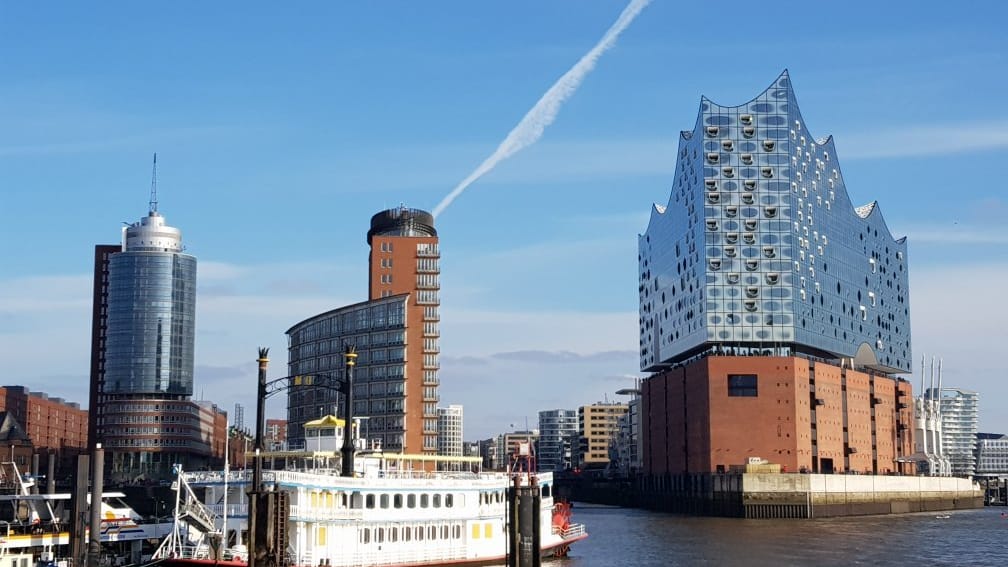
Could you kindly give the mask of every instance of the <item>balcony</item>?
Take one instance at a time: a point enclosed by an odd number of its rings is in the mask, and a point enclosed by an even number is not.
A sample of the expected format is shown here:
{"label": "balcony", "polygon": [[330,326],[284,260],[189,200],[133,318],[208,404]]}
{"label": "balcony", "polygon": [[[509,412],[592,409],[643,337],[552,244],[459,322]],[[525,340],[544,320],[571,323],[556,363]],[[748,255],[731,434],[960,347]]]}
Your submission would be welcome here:
{"label": "balcony", "polygon": [[418,247],[417,252],[417,257],[422,258],[440,258],[439,249],[437,245],[430,245],[425,247]]}

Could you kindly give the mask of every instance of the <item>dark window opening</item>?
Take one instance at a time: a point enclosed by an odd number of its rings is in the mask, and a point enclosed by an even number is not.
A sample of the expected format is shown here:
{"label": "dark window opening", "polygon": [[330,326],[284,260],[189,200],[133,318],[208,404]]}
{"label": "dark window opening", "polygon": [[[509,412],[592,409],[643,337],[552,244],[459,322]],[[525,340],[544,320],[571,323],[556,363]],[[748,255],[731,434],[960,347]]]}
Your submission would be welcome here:
{"label": "dark window opening", "polygon": [[757,384],[757,376],[752,374],[730,374],[728,377],[728,396],[737,397],[758,397]]}

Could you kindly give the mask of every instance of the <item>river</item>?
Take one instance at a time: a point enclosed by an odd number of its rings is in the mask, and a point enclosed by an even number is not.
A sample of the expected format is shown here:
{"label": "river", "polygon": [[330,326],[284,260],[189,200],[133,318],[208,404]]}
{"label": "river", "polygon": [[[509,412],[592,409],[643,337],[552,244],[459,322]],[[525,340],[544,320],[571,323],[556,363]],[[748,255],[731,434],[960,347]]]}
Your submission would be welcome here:
{"label": "river", "polygon": [[572,548],[569,559],[548,562],[549,567],[712,565],[831,565],[996,566],[1008,565],[1008,518],[1004,506],[972,510],[898,515],[804,520],[754,520],[682,516],[575,503],[573,521],[584,523],[590,535]]}

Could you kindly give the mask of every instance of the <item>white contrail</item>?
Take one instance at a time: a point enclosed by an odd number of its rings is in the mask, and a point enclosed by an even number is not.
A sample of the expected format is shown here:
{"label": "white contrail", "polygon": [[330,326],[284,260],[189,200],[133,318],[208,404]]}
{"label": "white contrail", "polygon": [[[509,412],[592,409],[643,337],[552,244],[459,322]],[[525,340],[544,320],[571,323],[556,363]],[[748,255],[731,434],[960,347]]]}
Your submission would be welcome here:
{"label": "white contrail", "polygon": [[561,105],[575,92],[587,74],[591,72],[600,56],[615,44],[618,37],[651,0],[631,0],[614,23],[607,31],[601,40],[555,83],[537,102],[511,131],[495,151],[449,193],[434,209],[432,214],[436,217],[448,206],[471,184],[494,168],[498,163],[537,141],[542,135],[546,127],[554,121]]}

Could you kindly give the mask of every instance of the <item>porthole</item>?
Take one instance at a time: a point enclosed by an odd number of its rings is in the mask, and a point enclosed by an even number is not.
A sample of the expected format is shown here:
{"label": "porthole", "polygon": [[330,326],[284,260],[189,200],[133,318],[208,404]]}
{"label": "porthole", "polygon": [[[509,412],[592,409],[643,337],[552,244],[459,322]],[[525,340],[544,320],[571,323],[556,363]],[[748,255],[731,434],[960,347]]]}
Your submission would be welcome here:
{"label": "porthole", "polygon": [[763,146],[764,150],[769,152],[774,150],[775,146],[775,141],[771,140],[764,140],[762,144],[763,144]]}

